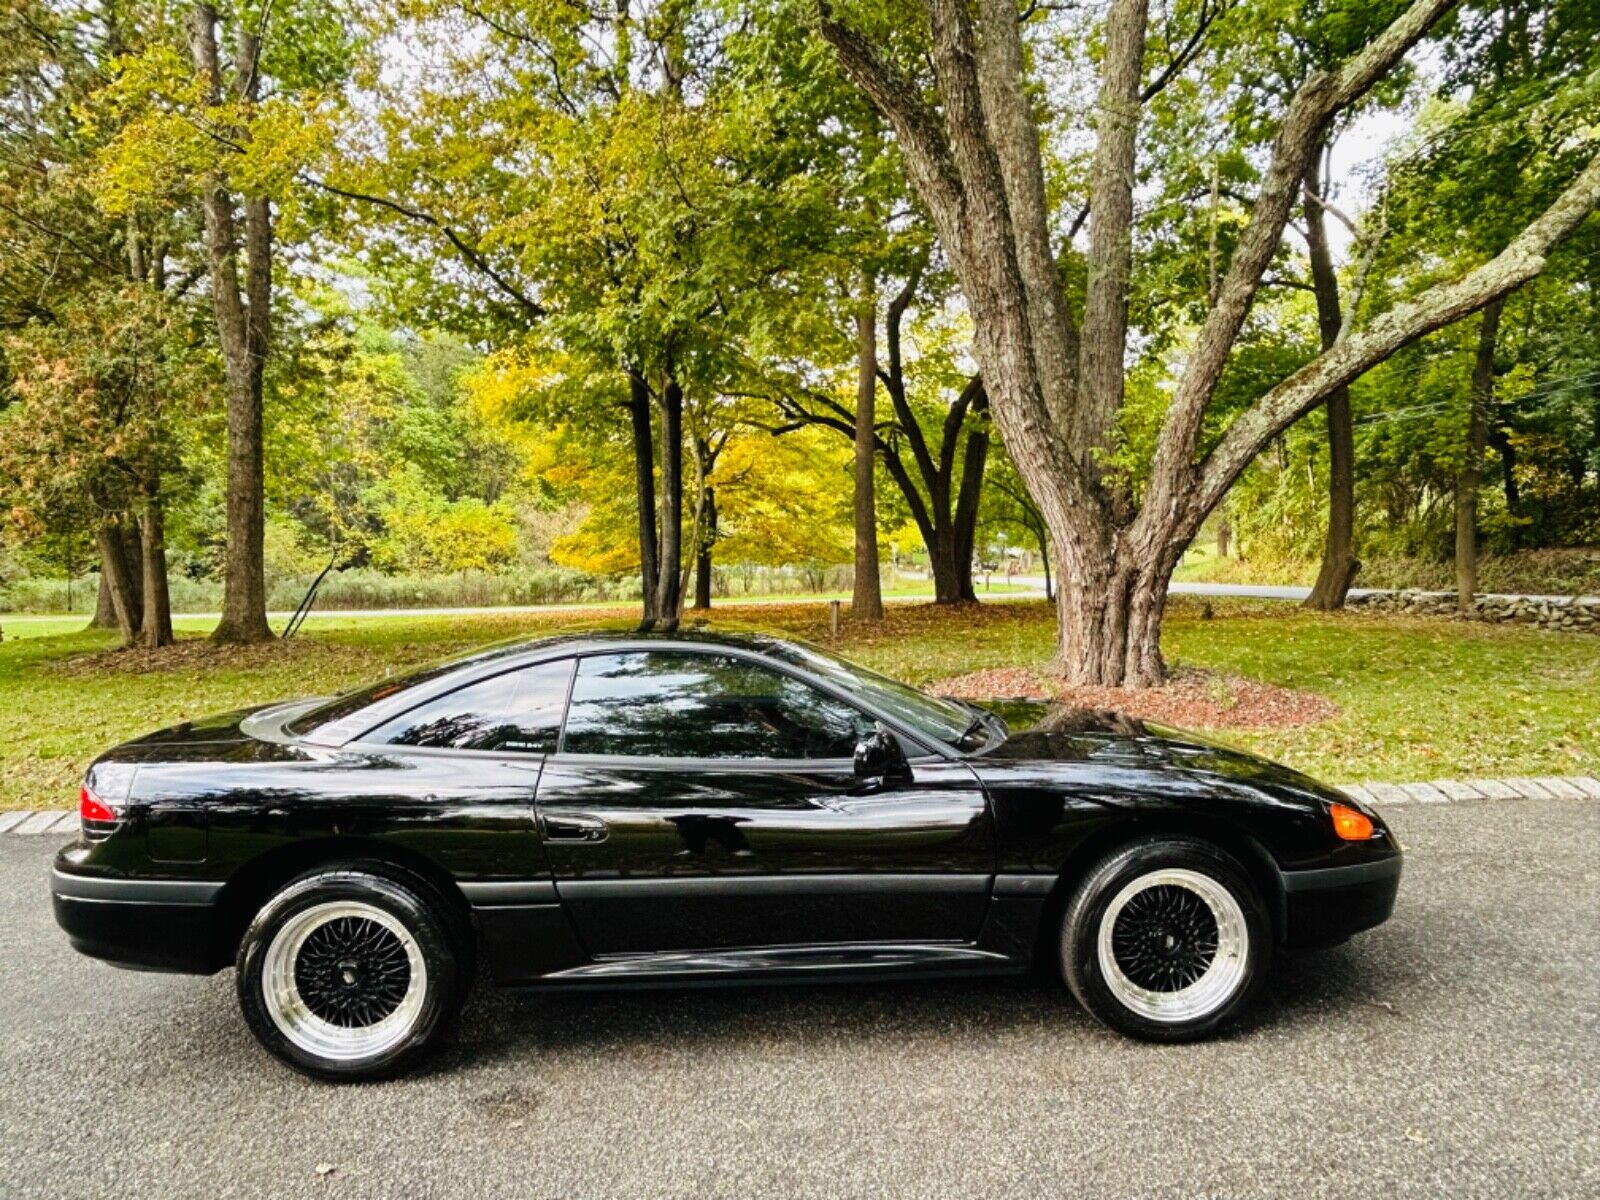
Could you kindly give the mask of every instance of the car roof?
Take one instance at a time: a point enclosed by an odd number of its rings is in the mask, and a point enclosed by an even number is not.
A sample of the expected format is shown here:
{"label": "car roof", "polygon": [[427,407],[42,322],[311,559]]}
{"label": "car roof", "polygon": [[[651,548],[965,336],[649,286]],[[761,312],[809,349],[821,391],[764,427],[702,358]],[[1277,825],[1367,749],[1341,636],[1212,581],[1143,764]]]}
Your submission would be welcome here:
{"label": "car roof", "polygon": [[680,644],[696,646],[717,645],[764,654],[776,647],[796,643],[773,633],[753,628],[740,629],[723,626],[713,629],[707,623],[699,621],[667,629],[634,623],[626,625],[604,625],[575,628],[536,637],[518,637],[470,652],[448,662],[451,669],[544,651],[559,650],[569,652],[610,648],[625,644]]}
{"label": "car roof", "polygon": [[[415,705],[496,674],[552,658],[615,650],[677,645],[689,649],[723,648],[761,655],[798,644],[768,632],[751,629],[710,628],[705,622],[697,621],[670,630],[633,623],[576,628],[532,638],[515,638],[436,663],[416,674],[409,685],[401,683],[392,697],[376,699],[313,730],[296,733],[295,737],[312,745],[339,746],[354,738],[357,726],[386,719]],[[291,724],[305,713],[301,709],[284,718]],[[781,669],[794,672],[798,665],[784,662]],[[829,686],[813,678],[811,682]]]}

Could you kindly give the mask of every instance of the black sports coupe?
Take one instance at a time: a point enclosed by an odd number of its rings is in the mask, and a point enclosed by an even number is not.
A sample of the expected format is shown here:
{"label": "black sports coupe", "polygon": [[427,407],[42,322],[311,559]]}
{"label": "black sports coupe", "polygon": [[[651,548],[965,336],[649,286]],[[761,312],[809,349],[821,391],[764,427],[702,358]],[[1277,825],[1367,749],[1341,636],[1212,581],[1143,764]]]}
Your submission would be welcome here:
{"label": "black sports coupe", "polygon": [[1136,1037],[1172,1042],[1204,1035],[1241,1011],[1276,947],[1333,943],[1387,919],[1399,888],[1401,849],[1377,813],[1302,774],[1231,749],[1103,713],[1025,705],[981,707],[935,698],[810,646],[767,636],[683,631],[569,635],[499,647],[328,700],[296,701],[185,723],[121,745],[92,764],[81,791],[82,838],[59,853],[52,876],[55,916],[79,951],[128,967],[204,974],[234,963],[246,1021],[270,1052],[306,1073],[339,1080],[392,1074],[412,1064],[452,1021],[481,957],[500,986],[582,988],[1020,972],[1036,961],[1057,964],[1074,996],[1100,1021]]}

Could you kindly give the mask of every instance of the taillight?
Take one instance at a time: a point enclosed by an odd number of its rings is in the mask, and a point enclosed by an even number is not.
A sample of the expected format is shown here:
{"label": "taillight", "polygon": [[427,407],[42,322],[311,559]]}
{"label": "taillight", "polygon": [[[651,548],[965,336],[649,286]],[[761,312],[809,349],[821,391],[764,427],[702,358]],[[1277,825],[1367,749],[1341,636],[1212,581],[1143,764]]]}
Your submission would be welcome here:
{"label": "taillight", "polygon": [[85,783],[80,790],[79,811],[82,830],[85,838],[92,841],[102,840],[113,832],[120,822],[120,816],[116,810],[102,802]]}

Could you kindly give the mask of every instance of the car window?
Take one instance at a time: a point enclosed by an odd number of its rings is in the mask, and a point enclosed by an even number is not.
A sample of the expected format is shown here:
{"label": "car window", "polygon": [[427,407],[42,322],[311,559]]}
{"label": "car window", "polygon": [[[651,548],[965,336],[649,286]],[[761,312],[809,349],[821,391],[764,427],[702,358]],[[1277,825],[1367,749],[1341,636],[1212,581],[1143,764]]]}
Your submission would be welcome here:
{"label": "car window", "polygon": [[569,658],[510,671],[442,695],[402,714],[361,738],[365,742],[425,747],[541,754],[555,751],[574,662]]}
{"label": "car window", "polygon": [[768,651],[772,657],[819,675],[832,684],[874,706],[921,732],[947,744],[970,750],[982,746],[988,737],[971,710],[949,700],[937,698],[901,682],[861,667],[804,642],[774,640]]}
{"label": "car window", "polygon": [[836,759],[852,757],[857,741],[874,727],[870,717],[799,680],[735,656],[677,652],[632,652],[581,658],[576,672],[561,750],[573,754],[730,759]]}

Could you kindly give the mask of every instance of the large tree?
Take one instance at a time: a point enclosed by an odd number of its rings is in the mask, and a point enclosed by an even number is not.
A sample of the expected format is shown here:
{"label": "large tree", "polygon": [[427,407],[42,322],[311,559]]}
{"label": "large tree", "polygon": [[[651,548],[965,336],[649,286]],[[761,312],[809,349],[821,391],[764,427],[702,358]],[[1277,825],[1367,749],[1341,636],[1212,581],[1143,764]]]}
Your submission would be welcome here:
{"label": "large tree", "polygon": [[[1340,62],[1310,75],[1283,112],[1248,219],[1189,347],[1142,479],[1106,469],[1124,399],[1141,106],[1174,57],[1147,81],[1148,0],[1113,0],[1106,16],[1096,98],[1082,300],[1070,303],[1046,184],[1026,36],[1035,8],[1020,18],[1014,0],[925,0],[909,52],[902,11],[819,1],[816,28],[895,129],[912,178],[962,285],[976,330],[975,350],[997,425],[1049,529],[1059,569],[1058,665],[1074,683],[1148,685],[1165,677],[1159,637],[1168,581],[1186,546],[1244,468],[1276,435],[1360,374],[1418,337],[1467,315],[1538,274],[1550,247],[1571,232],[1600,202],[1600,156],[1592,157],[1548,208],[1486,261],[1381,312],[1269,389],[1221,429],[1207,428],[1210,406],[1330,123],[1375,86],[1451,6],[1451,0],[1415,0],[1379,33]],[[932,79],[915,76],[925,52]]]}
{"label": "large tree", "polygon": [[686,564],[702,550],[684,524],[686,484],[685,438],[696,406],[715,405],[733,370],[733,347],[794,246],[810,242],[806,213],[820,200],[776,145],[760,90],[735,86],[723,48],[730,24],[715,6],[631,0],[605,6],[572,5],[553,0],[504,0],[464,6],[442,0],[413,6],[394,21],[395,42],[435,63],[427,74],[380,78],[364,105],[371,113],[343,167],[319,182],[355,204],[360,237],[394,283],[398,306],[563,367],[541,389],[553,402],[564,396],[579,406],[561,414],[606,440],[623,431],[632,443],[639,568],[646,619],[677,620]]}
{"label": "large tree", "polygon": [[224,369],[226,408],[226,532],[223,614],[212,638],[222,642],[255,642],[273,637],[267,622],[263,538],[266,517],[263,401],[273,345],[273,314],[285,210],[301,214],[300,177],[326,154],[336,126],[333,100],[351,68],[357,28],[345,3],[216,3],[200,0],[181,9],[182,20],[151,20],[147,45],[124,58],[104,89],[106,106],[122,124],[100,155],[99,200],[108,211],[119,214],[145,208],[163,212],[200,208],[215,339]]}
{"label": "large tree", "polygon": [[[196,210],[184,201],[162,205],[131,199],[108,206],[99,160],[131,122],[112,92],[121,63],[147,52],[172,33],[164,6],[109,1],[80,7],[17,2],[0,17],[0,328],[18,332],[17,341],[0,355],[0,410],[23,394],[6,376],[5,359],[14,353],[33,356],[49,345],[55,372],[82,385],[82,404],[74,406],[70,387],[52,393],[69,407],[62,419],[84,418],[74,430],[43,419],[40,398],[50,393],[37,376],[28,383],[33,404],[17,415],[7,435],[18,471],[8,482],[20,485],[31,454],[41,455],[49,488],[19,487],[19,507],[32,529],[88,535],[100,553],[100,593],[93,625],[120,629],[126,640],[141,631],[147,601],[161,611],[165,602],[164,566],[143,559],[140,528],[160,525],[161,488],[153,503],[141,488],[124,486],[134,473],[158,480],[162,470],[149,471],[151,441],[124,430],[114,414],[126,410],[129,422],[144,421],[159,400],[143,389],[153,374],[131,370],[142,349],[160,343],[150,305],[181,306],[203,273]],[[54,439],[69,435],[77,454],[70,462],[52,463]],[[170,635],[159,615],[148,633],[158,643]],[[85,314],[105,323],[98,336]]]}

